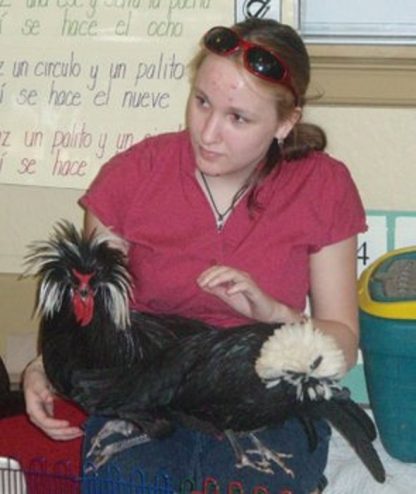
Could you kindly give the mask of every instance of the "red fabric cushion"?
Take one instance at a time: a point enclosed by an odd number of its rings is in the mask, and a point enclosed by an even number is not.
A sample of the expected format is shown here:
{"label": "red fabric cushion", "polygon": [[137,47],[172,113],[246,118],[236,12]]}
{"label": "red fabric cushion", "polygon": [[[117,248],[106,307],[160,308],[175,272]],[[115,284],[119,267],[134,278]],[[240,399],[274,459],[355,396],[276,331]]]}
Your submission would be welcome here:
{"label": "red fabric cushion", "polygon": [[[30,422],[25,414],[0,420],[0,456],[17,458],[23,469],[26,470],[34,468],[38,470],[41,462],[48,471],[53,471],[57,463],[62,462],[62,469],[68,474],[79,475],[82,438],[69,441],[56,441],[49,438],[39,429]],[[87,416],[76,405],[58,398],[55,403],[55,417],[67,419],[71,424],[78,425],[82,424]]]}

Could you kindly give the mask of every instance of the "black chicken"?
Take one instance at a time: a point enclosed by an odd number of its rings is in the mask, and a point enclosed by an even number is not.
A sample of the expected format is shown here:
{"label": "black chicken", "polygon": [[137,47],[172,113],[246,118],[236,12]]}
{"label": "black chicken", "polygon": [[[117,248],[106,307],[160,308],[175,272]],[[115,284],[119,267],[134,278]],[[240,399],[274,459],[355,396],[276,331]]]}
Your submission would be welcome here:
{"label": "black chicken", "polygon": [[[26,258],[29,272],[39,276],[37,309],[41,317],[40,330],[40,347],[47,376],[56,391],[65,397],[74,399],[73,391],[75,382],[74,373],[81,370],[95,372],[100,376],[110,376],[114,373],[125,372],[133,367],[137,371],[155,360],[158,354],[178,339],[188,335],[213,330],[209,326],[177,316],[160,316],[128,311],[131,281],[123,252],[110,246],[112,237],[93,234],[85,238],[71,223],[62,222],[57,225],[49,241],[34,242],[30,247],[30,253]],[[166,433],[165,428],[169,429],[169,422],[142,414],[142,429],[152,435]]]}
{"label": "black chicken", "polygon": [[[140,423],[142,413],[160,414],[181,420],[185,424],[210,432],[225,432],[234,448],[239,460],[238,466],[250,466],[266,472],[270,471],[270,462],[275,462],[291,474],[278,453],[268,450],[257,439],[254,431],[268,425],[276,425],[292,417],[298,417],[304,425],[312,448],[316,445],[314,419],[325,419],[343,434],[377,481],[385,481],[384,468],[372,443],[377,436],[374,424],[365,412],[351,399],[347,390],[337,384],[345,369],[344,357],[331,338],[312,328],[311,324],[287,325],[279,329],[255,324],[220,332],[197,334],[166,350],[145,371],[132,369],[131,373],[105,380],[85,375],[78,392],[79,399],[97,413]],[[260,454],[260,461],[254,462],[239,448],[238,433],[249,433],[255,444],[255,454]],[[115,448],[119,450],[123,447],[119,443]],[[128,440],[125,444],[129,446],[133,443]],[[100,448],[100,439],[96,444]]]}

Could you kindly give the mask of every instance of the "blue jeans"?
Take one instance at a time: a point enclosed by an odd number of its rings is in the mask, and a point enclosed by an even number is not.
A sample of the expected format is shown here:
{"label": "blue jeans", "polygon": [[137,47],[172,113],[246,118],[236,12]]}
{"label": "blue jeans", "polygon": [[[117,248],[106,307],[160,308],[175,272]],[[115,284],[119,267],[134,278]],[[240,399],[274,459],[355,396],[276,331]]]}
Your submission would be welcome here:
{"label": "blue jeans", "polygon": [[[240,468],[235,467],[236,458],[227,438],[209,435],[177,425],[175,432],[167,438],[153,440],[131,448],[114,456],[110,461],[90,477],[97,482],[115,475],[119,479],[118,488],[109,488],[108,493],[131,492],[148,492],[148,490],[119,490],[124,481],[149,485],[157,479],[170,479],[173,493],[188,494],[193,490],[201,490],[205,479],[205,493],[217,491],[209,488],[218,485],[221,493],[236,491],[247,493],[272,494],[286,493],[297,494],[309,494],[322,484],[324,470],[326,465],[330,435],[330,427],[323,421],[315,422],[319,443],[315,451],[310,451],[306,435],[302,425],[296,418],[285,422],[282,426],[259,431],[255,434],[265,445],[278,452],[293,455],[284,459],[285,463],[295,474],[294,479],[283,471],[281,467],[273,465],[274,474],[260,472],[249,467]],[[86,423],[84,453],[89,449],[91,439],[107,420],[101,417],[90,417]],[[239,439],[243,447],[253,449],[253,444],[247,436]],[[104,488],[88,489],[84,486],[84,494],[107,492]]]}

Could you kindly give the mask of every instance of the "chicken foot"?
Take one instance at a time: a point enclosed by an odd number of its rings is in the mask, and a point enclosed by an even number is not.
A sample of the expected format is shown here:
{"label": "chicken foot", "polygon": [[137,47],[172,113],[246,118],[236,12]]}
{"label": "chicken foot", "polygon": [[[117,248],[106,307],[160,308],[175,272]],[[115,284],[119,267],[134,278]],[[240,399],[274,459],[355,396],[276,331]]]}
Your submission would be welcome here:
{"label": "chicken foot", "polygon": [[[128,420],[109,420],[105,424],[92,439],[90,447],[86,455],[86,459],[89,463],[88,467],[85,469],[85,473],[98,470],[101,467],[111,458],[115,455],[127,449],[150,441],[149,435],[142,433],[138,435],[133,434],[139,429]],[[104,445],[104,442],[113,435],[120,435],[126,438],[116,441],[111,441]]]}
{"label": "chicken foot", "polygon": [[[231,445],[235,454],[237,460],[236,467],[239,468],[249,467],[261,472],[264,473],[273,475],[274,473],[271,467],[271,462],[275,463],[290,477],[294,478],[294,472],[285,465],[283,458],[289,458],[293,455],[274,451],[264,445],[253,432],[248,435],[256,449],[244,450],[241,446],[233,432],[227,430],[225,434]],[[260,456],[260,461],[254,461],[250,459],[249,455],[256,455]]]}
{"label": "chicken foot", "polygon": [[261,460],[260,464],[264,463],[270,466],[270,461],[275,463],[290,477],[294,478],[294,474],[292,470],[288,468],[282,458],[290,458],[294,455],[274,451],[263,444],[254,433],[250,433],[249,435],[256,449],[246,451],[247,454],[256,454],[261,456]]}

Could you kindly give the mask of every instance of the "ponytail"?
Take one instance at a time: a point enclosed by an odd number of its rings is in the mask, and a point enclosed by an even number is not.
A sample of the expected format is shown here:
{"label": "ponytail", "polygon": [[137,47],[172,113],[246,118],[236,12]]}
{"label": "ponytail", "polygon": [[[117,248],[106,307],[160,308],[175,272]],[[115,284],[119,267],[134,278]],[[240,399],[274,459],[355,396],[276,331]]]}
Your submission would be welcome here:
{"label": "ponytail", "polygon": [[296,124],[286,139],[282,148],[282,158],[289,161],[305,157],[312,151],[323,151],[327,144],[326,134],[322,128],[314,124],[306,123],[301,122],[301,123]]}
{"label": "ponytail", "polygon": [[308,123],[301,122],[296,124],[281,146],[277,141],[277,139],[273,139],[267,154],[265,164],[255,176],[253,182],[253,187],[250,192],[248,198],[248,207],[250,211],[260,208],[261,210],[261,205],[256,202],[257,186],[274,170],[278,171],[283,160],[291,161],[305,157],[312,151],[322,151],[326,148],[327,142],[326,134],[322,128],[317,125]]}

